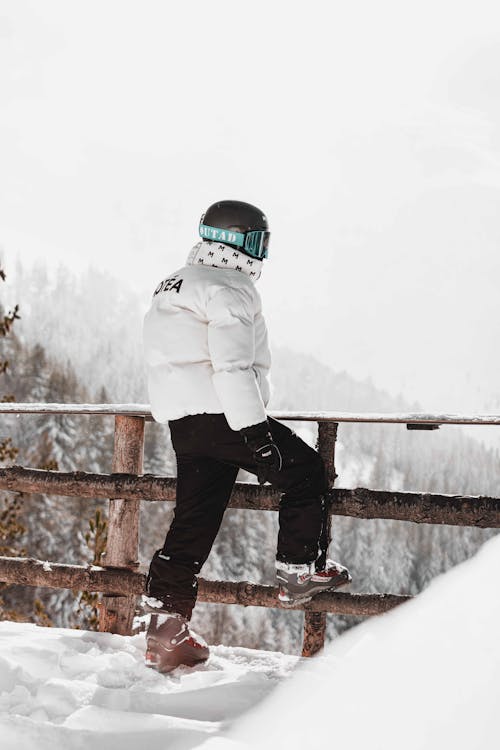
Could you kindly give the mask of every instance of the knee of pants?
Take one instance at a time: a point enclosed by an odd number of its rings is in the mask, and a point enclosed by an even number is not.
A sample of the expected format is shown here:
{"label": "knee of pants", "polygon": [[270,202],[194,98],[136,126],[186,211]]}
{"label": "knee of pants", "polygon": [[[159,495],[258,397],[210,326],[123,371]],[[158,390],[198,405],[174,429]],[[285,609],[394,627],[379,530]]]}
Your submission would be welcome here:
{"label": "knee of pants", "polygon": [[324,460],[317,452],[315,456],[304,468],[304,472],[300,478],[287,489],[286,494],[299,498],[314,497],[319,496],[327,492],[329,488],[326,466]]}

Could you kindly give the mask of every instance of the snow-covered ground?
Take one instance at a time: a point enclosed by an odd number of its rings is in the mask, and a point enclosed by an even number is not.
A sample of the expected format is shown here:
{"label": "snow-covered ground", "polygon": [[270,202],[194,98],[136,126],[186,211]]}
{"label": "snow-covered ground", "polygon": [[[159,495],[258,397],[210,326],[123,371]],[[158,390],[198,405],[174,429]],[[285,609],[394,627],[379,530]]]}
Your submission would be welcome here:
{"label": "snow-covered ground", "polygon": [[203,746],[204,750],[243,750],[248,745],[266,750],[286,745],[287,750],[333,745],[341,750],[490,750],[500,748],[500,640],[497,633],[500,620],[500,535],[487,542],[475,557],[434,580],[416,599],[347,632],[328,647],[324,656],[306,660],[284,654],[213,646],[208,663],[194,670],[180,669],[165,677],[143,666],[144,634],[131,637],[0,622],[0,747],[4,750],[134,750],[142,745],[149,750],[173,750]]}
{"label": "snow-covered ground", "polygon": [[200,745],[211,734],[222,730],[227,723],[262,699],[281,680],[290,674],[298,659],[293,656],[241,648],[213,647],[208,664],[194,669],[178,669],[173,676],[161,675],[143,665],[145,642],[143,633],[132,637],[67,629],[45,628],[30,624],[0,622],[0,749],[5,750],[133,750],[143,747],[149,750],[182,750]]}

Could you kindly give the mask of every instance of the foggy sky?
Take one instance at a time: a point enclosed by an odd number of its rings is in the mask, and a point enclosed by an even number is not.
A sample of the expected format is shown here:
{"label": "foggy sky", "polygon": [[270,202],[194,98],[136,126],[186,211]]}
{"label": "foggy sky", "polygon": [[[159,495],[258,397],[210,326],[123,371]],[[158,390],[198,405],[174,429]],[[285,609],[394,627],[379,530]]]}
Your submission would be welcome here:
{"label": "foggy sky", "polygon": [[421,402],[425,409],[494,411],[500,408],[497,372],[500,185],[500,15],[494,2],[251,2],[69,2],[0,0],[0,240],[7,263],[17,253],[28,260],[40,256],[78,270],[89,264],[108,269],[144,296],[146,306],[157,282],[182,265],[196,237],[200,213],[213,201],[232,197],[258,204],[268,215],[272,231],[270,256],[259,284],[272,340],[313,354],[330,365]]}

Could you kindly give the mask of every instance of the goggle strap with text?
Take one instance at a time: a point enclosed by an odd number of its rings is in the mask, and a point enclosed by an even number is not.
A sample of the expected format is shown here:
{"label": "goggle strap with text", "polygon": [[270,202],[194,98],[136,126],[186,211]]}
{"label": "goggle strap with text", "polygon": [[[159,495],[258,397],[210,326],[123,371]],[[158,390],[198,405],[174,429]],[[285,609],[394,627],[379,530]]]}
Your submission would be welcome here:
{"label": "goggle strap with text", "polygon": [[221,228],[212,227],[204,224],[199,224],[199,233],[202,238],[213,241],[235,245],[243,249],[254,257],[260,259],[268,257],[268,243],[270,232],[262,230],[255,230],[243,233]]}

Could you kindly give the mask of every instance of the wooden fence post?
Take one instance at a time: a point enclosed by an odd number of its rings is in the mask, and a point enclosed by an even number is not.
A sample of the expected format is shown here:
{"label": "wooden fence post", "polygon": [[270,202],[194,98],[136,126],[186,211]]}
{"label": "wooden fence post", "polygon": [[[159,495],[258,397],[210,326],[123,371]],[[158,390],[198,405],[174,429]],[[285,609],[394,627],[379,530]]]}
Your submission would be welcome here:
{"label": "wooden fence post", "polygon": [[[324,645],[326,630],[326,613],[322,612],[308,612],[306,611],[304,615],[304,630],[302,652],[302,656],[312,656],[322,649]],[[325,463],[327,470],[328,482],[331,489],[336,478],[335,465],[335,444],[337,437],[338,422],[318,422],[318,439],[317,448]],[[329,544],[331,537],[331,515],[329,512],[327,520],[327,539]]]}
{"label": "wooden fence post", "polygon": [[[107,547],[104,562],[104,567],[128,569],[136,572],[139,567],[138,552],[139,530],[140,500],[110,499],[109,504]],[[142,474],[143,469],[144,430],[145,422],[143,417],[115,415],[114,450],[112,472],[117,473]],[[124,635],[131,635],[136,599],[135,595],[122,596],[104,594],[100,609],[99,630]]]}

